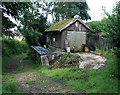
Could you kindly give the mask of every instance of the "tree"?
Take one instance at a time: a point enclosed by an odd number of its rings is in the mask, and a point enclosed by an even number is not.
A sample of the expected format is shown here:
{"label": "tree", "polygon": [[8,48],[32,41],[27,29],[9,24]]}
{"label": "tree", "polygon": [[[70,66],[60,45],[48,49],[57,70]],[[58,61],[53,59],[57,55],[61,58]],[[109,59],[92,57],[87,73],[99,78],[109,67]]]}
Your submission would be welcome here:
{"label": "tree", "polygon": [[23,34],[27,43],[29,46],[34,45],[44,45],[45,43],[44,38],[43,40],[44,36],[44,33],[43,35],[45,28],[46,30],[46,24],[47,18],[42,15],[41,14],[38,9],[38,3],[36,2],[34,2],[34,6],[28,9],[24,10],[23,14],[21,16],[20,18],[19,16],[21,23],[20,27],[19,25],[20,29],[19,27],[20,30]]}
{"label": "tree", "polygon": [[90,27],[89,35],[90,34],[100,32],[102,32],[105,36],[107,34],[109,30],[108,23],[109,20],[106,18],[104,18],[100,21],[94,21],[85,23]]}
{"label": "tree", "polygon": [[118,88],[119,86],[118,91],[119,94],[120,90],[120,76],[119,78],[120,74],[119,72],[120,64],[120,59],[119,61],[120,55],[120,2],[119,0],[116,4],[116,5],[113,10],[113,14],[112,15],[108,17],[109,21],[108,26],[110,29],[108,33],[109,33],[108,36],[110,40],[113,44],[115,48],[115,54],[116,54],[118,58],[118,63],[117,61],[118,66],[117,64],[118,68],[116,69],[118,69],[117,73],[118,83]]}
{"label": "tree", "polygon": [[2,30],[4,35],[9,35],[10,33],[10,29],[16,26],[16,24],[12,22],[9,18],[10,15],[13,19],[18,20],[19,20],[19,16],[21,15],[24,10],[32,6],[32,3],[30,2],[2,2],[1,8],[2,14]]}
{"label": "tree", "polygon": [[113,9],[113,14],[112,15],[108,15],[107,22],[107,26],[109,30],[105,32],[108,32],[106,33],[107,35],[106,36],[115,48],[115,52],[119,58],[120,56],[120,39],[119,41],[120,33],[120,1],[118,2],[117,2],[115,7]]}
{"label": "tree", "polygon": [[55,1],[54,6],[52,10],[55,17],[55,21],[58,21],[62,19],[62,20],[71,18],[76,15],[78,15],[82,20],[86,20],[91,19],[88,13],[86,12],[89,10],[88,6],[86,2],[56,2]]}
{"label": "tree", "polygon": [[[39,5],[40,7],[39,3],[35,2],[3,2],[2,5],[1,10],[2,8],[2,13],[3,19],[2,17],[3,23],[3,29],[2,27],[3,33],[4,35],[9,34],[10,34],[10,29],[16,26],[17,26],[20,31],[24,36],[26,41],[29,46],[34,45],[40,45],[40,43],[44,44],[43,39],[40,39],[40,38],[42,35],[46,27],[46,20],[47,18],[43,16],[41,12],[39,10]],[[10,19],[8,16],[10,16],[15,19],[15,20],[20,22],[20,24],[18,25],[14,24]]]}

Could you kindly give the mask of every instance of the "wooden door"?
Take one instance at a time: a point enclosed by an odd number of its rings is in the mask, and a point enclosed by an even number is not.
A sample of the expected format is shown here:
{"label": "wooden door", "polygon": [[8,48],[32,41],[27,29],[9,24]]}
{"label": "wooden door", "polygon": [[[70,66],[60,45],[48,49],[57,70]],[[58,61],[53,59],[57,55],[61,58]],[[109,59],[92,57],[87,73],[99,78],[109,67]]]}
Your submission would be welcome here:
{"label": "wooden door", "polygon": [[67,31],[67,39],[68,45],[71,49],[71,50],[75,49],[75,51],[79,51],[78,50],[80,51],[81,50],[81,46],[82,44],[86,44],[86,32],[76,31]]}

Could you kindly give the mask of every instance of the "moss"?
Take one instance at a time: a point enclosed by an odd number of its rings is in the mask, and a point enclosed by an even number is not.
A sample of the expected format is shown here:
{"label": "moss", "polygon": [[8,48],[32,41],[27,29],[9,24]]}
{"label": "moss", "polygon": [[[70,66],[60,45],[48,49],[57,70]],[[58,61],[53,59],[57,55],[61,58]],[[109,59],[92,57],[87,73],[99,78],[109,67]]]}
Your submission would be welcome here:
{"label": "moss", "polygon": [[47,29],[46,28],[45,32],[54,31],[58,31],[65,27],[65,26],[71,22],[75,21],[74,20],[72,17],[71,19],[67,19],[62,21],[57,22],[51,26]]}

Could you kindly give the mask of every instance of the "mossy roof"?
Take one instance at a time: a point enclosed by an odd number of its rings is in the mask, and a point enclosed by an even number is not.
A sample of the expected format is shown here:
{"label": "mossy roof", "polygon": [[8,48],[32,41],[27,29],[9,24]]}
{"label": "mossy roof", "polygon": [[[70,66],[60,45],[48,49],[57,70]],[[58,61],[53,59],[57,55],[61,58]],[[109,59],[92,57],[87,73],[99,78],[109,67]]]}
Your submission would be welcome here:
{"label": "mossy roof", "polygon": [[60,21],[55,23],[45,30],[45,32],[52,31],[59,31],[65,27],[65,26],[71,22],[72,22],[76,19],[70,18],[72,19],[68,19]]}
{"label": "mossy roof", "polygon": [[[55,23],[45,30],[45,32],[57,31],[61,31],[66,28],[70,25],[74,23],[77,19],[71,18],[72,19],[68,19],[60,21]],[[84,27],[85,25],[88,29],[88,27],[82,22],[79,20],[82,24],[84,24]]]}

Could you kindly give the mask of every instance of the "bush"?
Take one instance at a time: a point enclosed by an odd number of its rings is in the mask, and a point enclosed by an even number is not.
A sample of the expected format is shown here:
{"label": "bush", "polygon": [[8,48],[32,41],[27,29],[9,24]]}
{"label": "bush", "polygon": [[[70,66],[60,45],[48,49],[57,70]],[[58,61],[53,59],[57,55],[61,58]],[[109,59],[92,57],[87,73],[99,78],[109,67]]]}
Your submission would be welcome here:
{"label": "bush", "polygon": [[27,52],[28,47],[26,43],[27,42],[21,41],[20,41],[13,39],[2,38],[2,54],[6,56],[10,56],[14,54],[17,55],[15,54],[20,54],[24,52]]}

